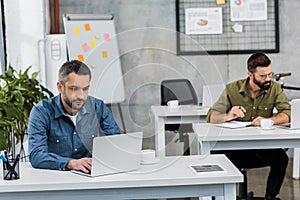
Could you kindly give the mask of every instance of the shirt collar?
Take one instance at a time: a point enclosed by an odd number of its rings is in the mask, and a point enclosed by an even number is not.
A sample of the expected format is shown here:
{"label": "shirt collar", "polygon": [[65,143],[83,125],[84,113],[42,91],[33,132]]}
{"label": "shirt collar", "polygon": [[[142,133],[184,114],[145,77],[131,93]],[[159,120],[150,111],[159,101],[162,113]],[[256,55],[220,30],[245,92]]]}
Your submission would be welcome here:
{"label": "shirt collar", "polygon": [[[67,116],[67,113],[65,113],[61,100],[61,94],[60,94],[56,96],[55,99],[55,105],[56,103],[55,110],[55,118],[58,118],[62,116],[62,115]],[[79,109],[79,115],[83,115],[88,113],[88,111],[86,107],[86,102],[80,111]]]}
{"label": "shirt collar", "polygon": [[[250,93],[247,87],[247,83],[249,82],[249,77],[245,78],[247,79],[244,79],[240,88],[239,93],[244,93],[249,95],[250,97]],[[264,94],[268,94],[270,90],[270,87],[271,89],[273,83],[272,82],[271,80],[271,84],[269,89],[265,90],[260,90],[258,95],[257,96]]]}

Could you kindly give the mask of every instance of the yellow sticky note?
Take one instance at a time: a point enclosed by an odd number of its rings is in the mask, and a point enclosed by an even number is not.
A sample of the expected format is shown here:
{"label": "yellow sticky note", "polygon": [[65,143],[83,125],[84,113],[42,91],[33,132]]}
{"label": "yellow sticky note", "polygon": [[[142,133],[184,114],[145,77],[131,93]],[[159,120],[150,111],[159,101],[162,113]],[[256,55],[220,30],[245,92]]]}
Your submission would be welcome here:
{"label": "yellow sticky note", "polygon": [[86,31],[90,31],[91,29],[90,24],[84,24],[85,29]]}
{"label": "yellow sticky note", "polygon": [[94,68],[96,67],[95,63],[90,63],[90,65],[93,69]]}
{"label": "yellow sticky note", "polygon": [[225,4],[225,0],[216,0],[216,4],[218,5]]}
{"label": "yellow sticky note", "polygon": [[96,41],[94,40],[90,40],[90,46],[92,47],[96,47]]}
{"label": "yellow sticky note", "polygon": [[76,34],[80,34],[80,27],[76,26],[74,28],[74,33]]}
{"label": "yellow sticky note", "polygon": [[100,34],[98,33],[94,33],[95,40],[96,39],[100,39]]}
{"label": "yellow sticky note", "polygon": [[81,54],[80,54],[77,56],[79,61],[83,62],[84,60],[84,56]]}
{"label": "yellow sticky note", "polygon": [[107,58],[108,56],[108,55],[107,51],[102,51],[102,56],[103,58]]}

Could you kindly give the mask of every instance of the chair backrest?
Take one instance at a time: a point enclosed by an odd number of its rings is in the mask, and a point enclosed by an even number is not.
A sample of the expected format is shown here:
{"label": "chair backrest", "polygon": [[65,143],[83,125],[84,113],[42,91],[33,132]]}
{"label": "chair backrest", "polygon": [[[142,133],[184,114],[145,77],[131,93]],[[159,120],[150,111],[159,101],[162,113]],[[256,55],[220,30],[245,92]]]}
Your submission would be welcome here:
{"label": "chair backrest", "polygon": [[173,79],[169,80],[166,80],[162,81],[161,86],[161,105],[167,105],[168,100],[179,100],[179,104],[182,105],[197,105],[198,103],[198,99],[195,91],[191,83],[188,79]]}

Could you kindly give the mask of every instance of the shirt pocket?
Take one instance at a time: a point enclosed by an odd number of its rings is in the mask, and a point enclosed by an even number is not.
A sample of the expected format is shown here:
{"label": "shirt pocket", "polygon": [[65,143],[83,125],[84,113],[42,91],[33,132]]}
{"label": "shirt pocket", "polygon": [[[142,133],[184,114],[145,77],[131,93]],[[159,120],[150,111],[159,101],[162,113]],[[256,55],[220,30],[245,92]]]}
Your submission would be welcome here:
{"label": "shirt pocket", "polygon": [[61,156],[70,156],[71,150],[72,150],[70,146],[71,143],[71,139],[65,136],[54,136],[49,138],[48,151],[51,153],[55,153]]}
{"label": "shirt pocket", "polygon": [[258,116],[261,116],[266,118],[268,117],[272,117],[273,115],[273,108],[274,108],[273,104],[265,104],[257,106],[257,112]]}

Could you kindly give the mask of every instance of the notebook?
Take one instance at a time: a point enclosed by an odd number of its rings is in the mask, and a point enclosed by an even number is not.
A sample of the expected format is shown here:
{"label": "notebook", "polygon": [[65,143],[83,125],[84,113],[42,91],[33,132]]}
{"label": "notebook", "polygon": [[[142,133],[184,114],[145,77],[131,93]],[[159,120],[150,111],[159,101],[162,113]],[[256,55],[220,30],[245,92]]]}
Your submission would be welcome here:
{"label": "notebook", "polygon": [[279,128],[289,129],[293,130],[294,129],[300,129],[300,99],[293,99],[291,102],[291,116],[290,123],[289,123],[278,125]]}
{"label": "notebook", "polygon": [[91,173],[89,174],[84,173],[81,171],[71,170],[71,172],[82,175],[92,177],[108,175],[112,174],[128,172],[138,170],[140,166],[141,159],[141,155],[143,132],[136,132],[134,133],[121,134],[115,135],[98,137],[94,138],[93,143],[92,164]]}

